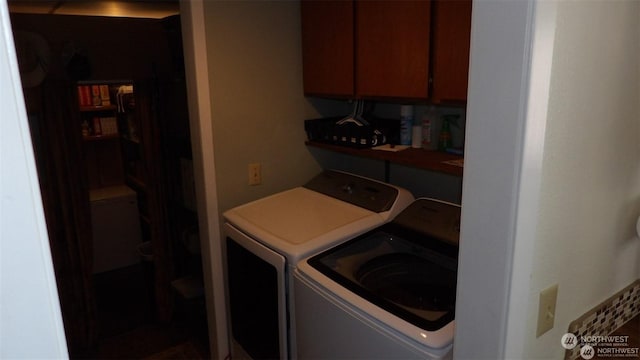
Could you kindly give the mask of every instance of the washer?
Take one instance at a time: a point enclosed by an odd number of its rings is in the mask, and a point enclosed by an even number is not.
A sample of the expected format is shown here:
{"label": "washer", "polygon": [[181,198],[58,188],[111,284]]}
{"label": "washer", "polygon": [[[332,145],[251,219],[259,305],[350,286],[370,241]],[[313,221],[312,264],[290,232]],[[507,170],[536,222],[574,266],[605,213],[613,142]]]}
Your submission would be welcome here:
{"label": "washer", "polygon": [[297,355],[302,359],[434,359],[451,358],[454,327],[458,245],[460,222],[460,206],[423,197],[415,201],[392,221],[299,263],[294,275],[297,347]]}
{"label": "washer", "polygon": [[306,184],[232,209],[224,213],[226,287],[232,358],[275,359],[296,358],[292,286],[294,266],[301,260],[363,233],[391,220],[413,201],[413,196],[407,190],[370,179],[342,172],[328,170],[318,175]]}

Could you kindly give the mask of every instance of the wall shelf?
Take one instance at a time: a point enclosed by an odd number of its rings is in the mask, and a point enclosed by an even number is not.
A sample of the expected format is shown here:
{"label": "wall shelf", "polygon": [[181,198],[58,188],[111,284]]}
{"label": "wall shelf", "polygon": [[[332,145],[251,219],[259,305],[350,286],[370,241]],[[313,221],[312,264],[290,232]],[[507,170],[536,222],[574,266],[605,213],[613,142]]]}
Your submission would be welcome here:
{"label": "wall shelf", "polygon": [[145,192],[146,190],[146,185],[143,180],[133,175],[127,174],[126,177],[126,183],[137,191]]}
{"label": "wall shelf", "polygon": [[106,105],[104,106],[80,106],[79,109],[80,112],[91,112],[110,111],[114,111],[117,109],[115,105]]}
{"label": "wall shelf", "polygon": [[126,136],[121,137],[128,142],[136,145],[140,145],[140,139],[138,138],[134,138],[128,135],[124,135]]}
{"label": "wall shelf", "polygon": [[344,154],[384,161],[386,163],[393,163],[431,171],[462,177],[463,173],[463,167],[449,163],[463,160],[462,156],[436,151],[411,148],[396,152],[376,150],[368,148],[360,149],[312,141],[305,141],[306,145]]}
{"label": "wall shelf", "polygon": [[118,139],[119,138],[119,134],[110,134],[106,135],[95,135],[83,136],[83,141],[101,141]]}

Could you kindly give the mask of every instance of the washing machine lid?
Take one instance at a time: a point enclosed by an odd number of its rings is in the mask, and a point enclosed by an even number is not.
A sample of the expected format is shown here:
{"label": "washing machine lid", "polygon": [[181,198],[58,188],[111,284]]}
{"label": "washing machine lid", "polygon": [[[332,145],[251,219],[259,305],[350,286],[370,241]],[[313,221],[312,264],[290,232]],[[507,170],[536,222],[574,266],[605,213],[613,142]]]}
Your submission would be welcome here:
{"label": "washing machine lid", "polygon": [[334,244],[356,235],[363,233],[383,223],[386,219],[380,214],[317,192],[303,187],[298,187],[239,206],[224,213],[226,221],[256,240],[286,256],[293,265],[316,250],[320,251]]}
{"label": "washing machine lid", "polygon": [[324,288],[329,292],[347,301],[376,319],[384,319],[385,324],[425,345],[435,348],[446,346],[452,342],[455,311],[460,206],[431,199],[418,199],[401,212],[394,220],[299,263],[298,273]]}
{"label": "washing machine lid", "polygon": [[440,252],[396,233],[392,225],[388,224],[324,252],[311,258],[308,262],[311,266],[338,283],[372,303],[427,331],[437,331],[454,319],[457,267],[457,258]]}

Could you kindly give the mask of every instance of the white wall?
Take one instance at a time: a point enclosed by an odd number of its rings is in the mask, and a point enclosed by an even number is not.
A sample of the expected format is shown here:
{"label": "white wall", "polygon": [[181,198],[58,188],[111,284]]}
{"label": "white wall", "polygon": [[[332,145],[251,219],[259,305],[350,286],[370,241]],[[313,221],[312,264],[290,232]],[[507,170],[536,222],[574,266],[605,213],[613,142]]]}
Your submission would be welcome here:
{"label": "white wall", "polygon": [[[564,351],[559,342],[570,322],[632,282],[640,276],[640,242],[635,233],[636,220],[640,212],[640,146],[639,75],[640,57],[640,1],[615,1],[557,2],[557,16],[543,162],[539,217],[531,277],[524,358],[562,358]],[[559,288],[555,325],[553,330],[536,339],[535,334],[539,291],[557,282]]]}
{"label": "white wall", "polygon": [[[635,1],[578,1],[574,2],[552,1],[510,2],[479,0],[474,3],[463,204],[463,213],[455,351],[456,358],[562,358],[565,353],[559,342],[570,322],[636,279],[640,273],[640,243],[635,233],[635,221],[640,212],[640,160],[639,63],[640,27],[637,22],[640,4]],[[554,329],[536,339],[539,292],[554,283],[560,284]]]}
{"label": "white wall", "polygon": [[8,359],[29,358],[67,358],[68,354],[43,211],[27,119],[6,1],[0,1],[0,85],[0,107],[3,113],[0,122],[0,197],[0,358]]}
{"label": "white wall", "polygon": [[[295,1],[205,1],[206,32],[213,127],[213,139],[217,150],[215,155],[220,211],[283,189],[300,185],[319,172],[320,168],[304,145],[305,136],[303,120],[318,116],[317,112],[303,96],[299,4]],[[258,186],[248,186],[248,163],[262,163],[263,184]]]}

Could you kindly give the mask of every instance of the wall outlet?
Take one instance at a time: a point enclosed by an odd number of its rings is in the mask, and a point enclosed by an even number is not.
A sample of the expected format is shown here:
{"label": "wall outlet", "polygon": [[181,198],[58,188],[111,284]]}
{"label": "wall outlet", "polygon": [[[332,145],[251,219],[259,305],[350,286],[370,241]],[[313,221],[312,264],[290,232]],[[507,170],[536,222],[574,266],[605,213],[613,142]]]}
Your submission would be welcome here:
{"label": "wall outlet", "polygon": [[537,328],[536,337],[539,337],[546,332],[553,328],[554,324],[558,288],[558,284],[555,284],[541,291],[539,297],[539,304]]}
{"label": "wall outlet", "polygon": [[251,185],[257,185],[261,184],[261,164],[259,163],[252,163],[248,165],[248,171],[249,177],[248,184]]}

